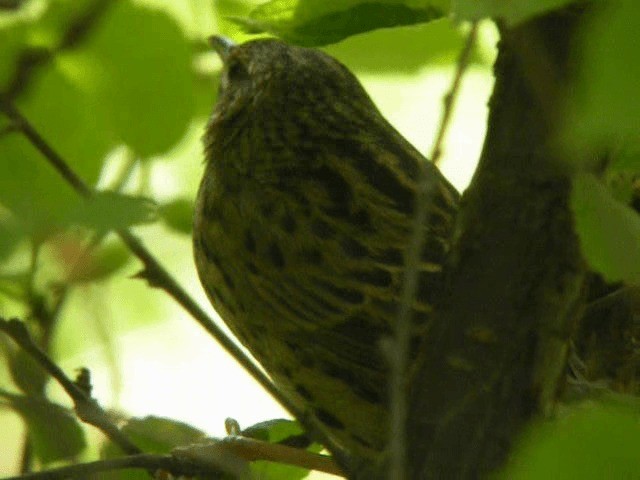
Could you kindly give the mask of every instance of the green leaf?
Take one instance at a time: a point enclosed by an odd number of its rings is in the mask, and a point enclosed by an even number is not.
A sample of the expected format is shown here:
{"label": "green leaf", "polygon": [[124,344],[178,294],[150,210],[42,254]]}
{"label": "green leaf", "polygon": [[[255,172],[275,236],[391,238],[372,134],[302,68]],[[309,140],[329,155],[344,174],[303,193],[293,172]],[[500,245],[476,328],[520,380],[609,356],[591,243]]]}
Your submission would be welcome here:
{"label": "green leaf", "polygon": [[617,171],[612,171],[607,173],[606,178],[606,184],[612,196],[618,201],[628,205],[632,202],[635,191],[637,187],[635,187],[637,176],[635,172],[621,170]]}
{"label": "green leaf", "polygon": [[640,457],[636,448],[640,443],[640,407],[635,400],[626,404],[619,402],[608,404],[588,404],[572,407],[557,420],[540,425],[526,437],[501,478],[513,480],[532,480],[543,479],[566,480],[627,479],[640,478]]}
{"label": "green leaf", "polygon": [[8,352],[8,360],[11,376],[15,384],[23,392],[31,396],[41,396],[44,391],[44,387],[49,377],[44,371],[41,365],[36,362],[32,357],[21,349],[16,349]]}
{"label": "green leaf", "polygon": [[10,214],[3,215],[1,204],[0,207],[0,262],[11,255],[17,246],[24,238],[24,232]]}
{"label": "green leaf", "polygon": [[8,402],[9,406],[15,410],[23,419],[27,426],[32,447],[35,455],[41,462],[46,463],[63,460],[68,460],[80,454],[86,446],[84,432],[77,420],[68,410],[43,398],[21,396],[4,393],[2,395]]}
{"label": "green leaf", "polygon": [[[143,418],[131,418],[122,429],[123,432],[129,439],[146,453],[156,453],[160,454],[169,452],[174,448],[180,446],[199,442],[206,438],[206,434],[200,430],[185,423],[166,418],[152,416],[148,416]],[[122,454],[119,448],[111,444],[105,449],[106,458],[113,458]]]}
{"label": "green leaf", "polygon": [[[327,48],[327,52],[339,59],[355,71],[376,74],[387,72],[395,74],[402,73],[414,74],[429,64],[449,64],[457,58],[465,42],[465,34],[446,17],[428,23],[390,29],[382,29],[355,36]],[[470,63],[487,63],[487,59],[483,59],[476,48],[471,55]]]}
{"label": "green leaf", "polygon": [[[259,423],[248,428],[242,431],[242,435],[248,437],[272,443],[280,443],[304,449],[314,453],[318,453],[322,450],[322,446],[316,443],[309,442],[304,431],[297,422],[284,419],[276,419]],[[308,470],[301,468],[272,462],[260,461],[251,463],[251,469],[258,478],[262,478],[268,480],[277,480],[285,478],[289,480],[300,479],[304,478],[309,474]]]}
{"label": "green leaf", "polygon": [[159,213],[165,224],[170,228],[180,233],[191,234],[193,221],[193,214],[194,208],[193,201],[188,199],[177,199],[159,206]]}
{"label": "green leaf", "polygon": [[[59,51],[48,61],[31,70],[24,80],[24,93],[16,99],[17,107],[49,144],[87,184],[94,185],[103,168],[105,156],[120,143],[128,143],[137,154],[146,157],[164,152],[181,138],[194,115],[194,92],[201,88],[192,73],[192,52],[189,40],[171,17],[128,0],[123,0],[107,7],[87,36],[81,38],[72,48]],[[77,195],[26,139],[17,132],[0,135],[0,200],[22,223],[26,232],[45,232],[62,223],[67,212],[78,204]],[[36,46],[54,51],[72,23],[87,8],[88,0],[55,0],[47,3],[45,13],[8,25],[0,24],[0,41],[3,53],[0,63],[0,80],[6,82],[15,75],[16,59],[24,50]]]}
{"label": "green leaf", "polygon": [[[93,64],[80,61],[73,54],[61,53],[45,62],[26,70],[27,75],[20,79],[21,95],[15,99],[16,107],[36,129],[46,142],[69,163],[71,167],[85,182],[92,184],[97,180],[106,153],[115,146],[115,138],[103,121],[98,102],[94,99],[95,84],[94,79],[99,77]],[[33,146],[16,130],[0,137],[0,202],[10,210],[25,232],[39,234],[58,224],[72,206],[78,203],[78,196]],[[15,59],[36,46],[44,51],[56,48],[55,34],[51,33],[56,28],[67,28],[71,18],[67,15],[65,25],[59,19],[53,20],[59,8],[70,3],[57,1],[47,4],[47,16],[37,16],[22,24],[24,40],[1,68],[7,68],[6,79],[12,79],[15,74]],[[1,27],[2,35],[6,33]]]}
{"label": "green leaf", "polygon": [[84,201],[74,210],[69,213],[65,223],[85,226],[101,232],[126,228],[133,225],[152,222],[156,217],[156,205],[152,200],[142,197],[136,197],[109,191],[97,192],[92,198]]}
{"label": "green leaf", "polygon": [[272,419],[248,427],[241,432],[243,436],[272,443],[276,443],[285,442],[289,439],[305,435],[304,431],[298,422],[286,419]]}
{"label": "green leaf", "polygon": [[[150,416],[143,418],[131,418],[121,430],[127,437],[145,453],[168,454],[173,448],[199,442],[206,438],[205,433],[187,424],[167,418]],[[149,479],[148,473],[140,470],[105,472],[92,478],[103,480],[142,480]],[[110,442],[105,445],[102,451],[102,457],[107,459],[121,457],[123,453],[118,446]]]}
{"label": "green leaf", "polygon": [[[64,219],[69,211],[77,207],[82,201],[77,194],[30,144],[25,138],[17,134],[11,134],[0,138],[0,171],[0,203],[5,205],[13,215],[15,231],[38,235],[45,234],[55,227],[64,223]],[[89,160],[84,166],[74,165],[76,171],[83,171],[90,176],[97,175],[98,165]],[[93,173],[87,171],[97,167]],[[60,118],[60,123],[65,124],[64,120]],[[65,134],[67,138],[74,136]],[[44,114],[43,119],[49,118]]]}
{"label": "green leaf", "polygon": [[454,17],[465,20],[477,20],[485,18],[498,18],[504,21],[511,26],[521,23],[534,17],[560,8],[570,4],[575,3],[575,0],[519,0],[515,1],[495,0],[452,0],[452,10]]}
{"label": "green leaf", "polygon": [[570,148],[581,153],[608,150],[614,145],[630,141],[638,144],[640,140],[640,97],[637,92],[640,81],[640,62],[638,62],[638,25],[640,25],[640,3],[634,0],[622,0],[613,2],[606,2],[597,10],[583,30],[575,57],[581,59],[576,84],[569,90],[568,108],[565,122],[564,143]]}
{"label": "green leaf", "polygon": [[589,174],[579,174],[574,177],[571,202],[575,217],[576,229],[579,236],[583,254],[592,268],[599,272],[610,282],[623,281],[634,283],[640,283],[640,218],[637,213],[624,204],[617,201],[597,178]]}
{"label": "green leaf", "polygon": [[28,27],[24,21],[16,15],[16,19],[10,23],[0,24],[0,45],[2,45],[2,55],[0,55],[0,91],[6,92],[9,82],[13,80],[17,60],[23,48],[25,48],[27,32]]}
{"label": "green leaf", "polygon": [[617,171],[630,172],[640,176],[640,142],[625,144],[616,154],[609,168],[612,171]]}
{"label": "green leaf", "polygon": [[272,0],[257,7],[245,18],[237,18],[233,19],[251,33],[270,33],[283,39],[288,42],[305,46],[318,46],[337,42],[347,37],[372,30],[428,22],[442,17],[448,14],[448,0],[415,0],[411,1],[391,0],[347,0],[339,2],[328,2],[324,0]]}
{"label": "green leaf", "polygon": [[100,111],[108,120],[112,131],[137,154],[146,157],[162,153],[174,145],[184,134],[194,114],[194,78],[192,74],[192,51],[189,40],[174,19],[163,12],[144,7],[138,2],[123,0],[114,3],[91,36],[82,52],[77,55],[87,64],[94,63],[99,72],[96,84],[95,100]]}
{"label": "green leaf", "polygon": [[113,243],[107,245],[101,246],[90,253],[84,260],[83,264],[73,268],[67,280],[70,282],[79,284],[100,281],[108,278],[127,264],[131,258],[131,252],[120,243]]}

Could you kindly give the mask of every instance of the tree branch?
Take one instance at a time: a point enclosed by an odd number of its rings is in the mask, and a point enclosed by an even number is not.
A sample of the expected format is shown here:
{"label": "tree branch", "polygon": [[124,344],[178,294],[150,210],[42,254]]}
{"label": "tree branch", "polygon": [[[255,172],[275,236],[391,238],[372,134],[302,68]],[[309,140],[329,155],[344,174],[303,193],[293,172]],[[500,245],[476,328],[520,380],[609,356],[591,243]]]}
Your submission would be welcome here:
{"label": "tree branch", "polygon": [[512,29],[503,29],[495,71],[496,81],[490,105],[489,124],[482,155],[472,183],[463,197],[448,274],[447,296],[438,310],[411,386],[408,429],[410,460],[410,478],[443,478],[474,479],[502,465],[514,441],[528,421],[553,407],[565,373],[569,339],[583,302],[585,271],[569,205],[571,172],[554,143],[560,126],[559,108],[572,66],[569,48],[582,12],[571,9],[541,17]]}
{"label": "tree branch", "polygon": [[73,401],[76,413],[81,420],[98,428],[127,454],[138,454],[142,451],[128,439],[111,420],[109,417],[93,398],[69,378],[64,373],[56,363],[42,350],[35,344],[23,323],[16,319],[6,320],[0,317],[0,330],[7,334],[47,372],[58,382]]}
{"label": "tree branch", "polygon": [[[147,280],[151,285],[162,289],[179,304],[275,399],[298,420],[309,433],[324,439],[324,443],[335,455],[340,456],[341,449],[334,445],[331,439],[320,433],[313,423],[308,421],[308,417],[282,394],[260,368],[243,351],[236,343],[225,334],[155,258],[146,248],[139,239],[127,230],[119,230],[115,232],[127,247],[143,262],[144,269],[138,276]],[[0,97],[0,111],[9,117],[18,129],[24,134],[43,156],[82,197],[89,198],[93,195],[93,191],[73,170],[68,164],[7,98]]]}
{"label": "tree branch", "polygon": [[[17,66],[12,78],[7,83],[7,88],[4,94],[8,101],[13,101],[27,89],[33,72],[50,62],[59,52],[73,48],[83,41],[99,21],[112,3],[110,0],[96,0],[87,7],[83,13],[69,23],[58,45],[49,49],[38,47],[31,47],[22,52],[17,59]],[[4,0],[7,6],[15,4],[17,9],[22,2],[16,0]]]}
{"label": "tree branch", "polygon": [[152,471],[163,470],[180,475],[194,476],[202,472],[202,468],[197,468],[182,460],[170,455],[144,454],[130,456],[106,460],[102,460],[58,468],[45,471],[4,478],[3,480],[63,480],[71,478],[85,478],[89,475],[102,472],[135,468],[136,469],[143,469]]}

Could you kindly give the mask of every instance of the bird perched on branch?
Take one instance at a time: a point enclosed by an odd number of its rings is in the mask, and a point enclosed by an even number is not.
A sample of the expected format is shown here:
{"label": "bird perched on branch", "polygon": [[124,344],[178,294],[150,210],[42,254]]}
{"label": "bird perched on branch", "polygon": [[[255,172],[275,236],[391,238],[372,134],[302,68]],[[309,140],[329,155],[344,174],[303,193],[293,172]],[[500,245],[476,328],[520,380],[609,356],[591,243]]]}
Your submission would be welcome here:
{"label": "bird perched on branch", "polygon": [[388,440],[388,364],[380,344],[394,333],[417,194],[417,182],[424,167],[429,179],[429,221],[421,226],[425,244],[420,258],[417,297],[412,307],[412,352],[428,332],[430,315],[443,287],[442,271],[459,194],[433,166],[385,120],[354,75],[342,64],[323,52],[289,45],[269,38],[237,45],[221,37],[212,37],[212,43],[223,62],[219,98],[205,132],[206,168],[198,194],[194,225],[195,260],[202,285],[222,319],[269,373],[279,390],[337,444],[349,452],[367,458],[382,452]]}

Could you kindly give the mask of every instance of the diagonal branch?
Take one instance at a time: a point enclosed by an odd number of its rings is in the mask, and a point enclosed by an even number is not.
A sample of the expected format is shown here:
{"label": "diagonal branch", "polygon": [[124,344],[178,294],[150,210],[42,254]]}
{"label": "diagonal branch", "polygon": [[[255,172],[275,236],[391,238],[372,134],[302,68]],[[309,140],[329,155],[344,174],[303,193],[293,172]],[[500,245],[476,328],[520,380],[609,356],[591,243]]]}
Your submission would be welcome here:
{"label": "diagonal branch", "polygon": [[4,478],[1,480],[63,480],[71,478],[87,478],[91,475],[103,472],[114,471],[128,469],[144,469],[150,471],[162,470],[174,473],[177,475],[184,475],[193,476],[202,472],[202,468],[195,468],[187,463],[170,455],[148,454],[140,454],[106,460],[101,460],[52,469],[45,471],[25,474],[17,476]]}
{"label": "diagonal branch", "polygon": [[42,350],[36,344],[32,339],[24,324],[17,319],[5,320],[0,317],[0,329],[11,338],[60,384],[73,401],[78,417],[85,422],[95,426],[106,434],[108,438],[116,444],[125,452],[131,454],[137,454],[141,453],[140,449],[129,440],[111,420],[107,414],[89,394],[68,378],[56,363]]}
{"label": "diagonal branch", "polygon": [[[138,276],[144,277],[151,285],[162,289],[187,311],[256,381],[301,423],[308,432],[315,434],[317,429],[307,421],[306,415],[295,406],[280,392],[266,375],[242,349],[220,329],[206,313],[155,258],[147,249],[137,237],[127,230],[117,230],[117,234],[123,242],[142,262],[145,270]],[[73,170],[67,163],[10,101],[0,97],[0,109],[29,140],[43,156],[74,189],[83,197],[89,198],[93,195],[93,191]],[[333,443],[329,439],[325,439],[327,447]],[[339,453],[340,449],[335,447],[334,451]]]}
{"label": "diagonal branch", "polygon": [[[6,82],[7,87],[4,93],[7,99],[12,101],[19,96],[28,88],[33,72],[50,62],[58,52],[70,49],[81,43],[102,18],[107,9],[113,2],[109,0],[94,0],[78,17],[69,22],[67,30],[63,34],[59,44],[49,49],[38,47],[27,48],[18,56],[17,65],[12,77]],[[20,7],[18,0],[12,0],[15,5]],[[12,5],[11,0],[5,0],[6,5]]]}

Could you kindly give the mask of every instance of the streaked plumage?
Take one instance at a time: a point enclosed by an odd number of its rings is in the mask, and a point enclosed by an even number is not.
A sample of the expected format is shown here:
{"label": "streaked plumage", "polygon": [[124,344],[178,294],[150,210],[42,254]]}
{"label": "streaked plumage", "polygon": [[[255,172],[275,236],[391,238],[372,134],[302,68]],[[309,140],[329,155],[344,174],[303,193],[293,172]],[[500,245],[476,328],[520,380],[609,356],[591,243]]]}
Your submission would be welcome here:
{"label": "streaked plumage", "polygon": [[[327,428],[337,442],[355,453],[367,455],[381,450],[386,442],[386,363],[378,344],[381,339],[392,334],[401,290],[404,255],[409,240],[420,163],[427,161],[381,115],[355,77],[341,63],[319,51],[289,46],[276,40],[260,40],[220,49],[225,64],[219,100],[205,133],[206,169],[197,200],[194,235],[195,258],[201,281],[217,312],[252,354],[258,359],[284,393]],[[414,306],[415,342],[427,332],[432,300],[440,294],[442,261],[446,253],[458,194],[432,165],[428,164],[434,183],[429,224],[424,226],[426,244],[421,260],[418,299]]]}

